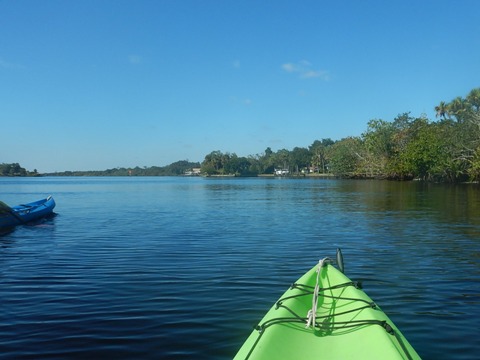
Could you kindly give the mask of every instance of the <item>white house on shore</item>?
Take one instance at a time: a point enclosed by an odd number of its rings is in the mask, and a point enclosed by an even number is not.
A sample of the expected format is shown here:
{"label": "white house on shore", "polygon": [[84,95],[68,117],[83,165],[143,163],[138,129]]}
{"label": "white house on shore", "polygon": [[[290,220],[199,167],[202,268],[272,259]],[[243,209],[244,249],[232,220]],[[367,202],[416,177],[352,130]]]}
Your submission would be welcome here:
{"label": "white house on shore", "polygon": [[276,169],[275,167],[274,171],[274,175],[281,176],[285,176],[289,174],[289,170],[285,169]]}
{"label": "white house on shore", "polygon": [[201,168],[193,168],[190,170],[185,171],[184,175],[187,176],[200,176],[201,172]]}

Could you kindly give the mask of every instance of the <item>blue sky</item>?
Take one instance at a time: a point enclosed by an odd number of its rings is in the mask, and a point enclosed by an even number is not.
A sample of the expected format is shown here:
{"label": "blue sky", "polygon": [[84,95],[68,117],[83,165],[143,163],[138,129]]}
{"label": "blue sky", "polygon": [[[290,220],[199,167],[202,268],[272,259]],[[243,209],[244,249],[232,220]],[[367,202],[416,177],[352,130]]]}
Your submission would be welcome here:
{"label": "blue sky", "polygon": [[317,140],[362,135],[371,119],[393,120],[399,113],[410,112],[414,116],[426,115],[435,121],[434,107],[442,100],[448,101],[480,86],[480,0],[309,1],[197,0],[71,0],[0,0],[0,163],[18,162],[25,168],[42,172],[73,170],[102,170],[115,167],[164,166],[179,160],[201,161],[214,149],[245,156],[263,153],[268,146],[273,150],[307,147]]}

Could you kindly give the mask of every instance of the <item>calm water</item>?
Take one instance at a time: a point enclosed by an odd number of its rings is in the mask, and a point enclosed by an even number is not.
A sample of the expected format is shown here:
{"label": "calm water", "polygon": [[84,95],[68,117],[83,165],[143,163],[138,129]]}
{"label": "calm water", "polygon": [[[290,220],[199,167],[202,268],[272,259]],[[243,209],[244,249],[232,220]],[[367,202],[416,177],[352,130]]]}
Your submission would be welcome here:
{"label": "calm water", "polygon": [[480,353],[480,187],[473,185],[452,186],[372,181],[358,181],[270,179],[140,178],[39,178],[35,179],[0,179],[0,199],[12,205],[32,201],[52,193],[57,203],[55,217],[35,226],[21,226],[11,233],[0,237],[0,357],[8,359],[70,358],[161,359],[230,359],[262,316],[291,283],[325,256],[334,256],[337,246],[343,249],[347,276],[363,282],[364,290],[387,312],[424,359],[476,359]]}

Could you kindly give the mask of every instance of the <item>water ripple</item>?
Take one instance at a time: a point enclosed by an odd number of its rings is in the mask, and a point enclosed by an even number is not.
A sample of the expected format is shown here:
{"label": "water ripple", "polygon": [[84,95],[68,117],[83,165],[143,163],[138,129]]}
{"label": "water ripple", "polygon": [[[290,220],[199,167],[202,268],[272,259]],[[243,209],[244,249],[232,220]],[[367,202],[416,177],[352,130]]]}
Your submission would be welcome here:
{"label": "water ripple", "polygon": [[[256,323],[291,283],[323,257],[334,254],[336,246],[343,249],[348,275],[362,282],[365,290],[391,317],[425,359],[474,358],[480,351],[475,335],[479,316],[480,255],[477,251],[480,227],[478,193],[468,188],[452,189],[401,183],[310,180],[140,178],[52,179],[2,180],[3,200],[12,203],[27,201],[46,192],[55,194],[58,216],[36,226],[23,226],[0,238],[0,358],[31,359],[138,358],[227,359],[232,357]],[[444,210],[453,206],[454,214]]]}

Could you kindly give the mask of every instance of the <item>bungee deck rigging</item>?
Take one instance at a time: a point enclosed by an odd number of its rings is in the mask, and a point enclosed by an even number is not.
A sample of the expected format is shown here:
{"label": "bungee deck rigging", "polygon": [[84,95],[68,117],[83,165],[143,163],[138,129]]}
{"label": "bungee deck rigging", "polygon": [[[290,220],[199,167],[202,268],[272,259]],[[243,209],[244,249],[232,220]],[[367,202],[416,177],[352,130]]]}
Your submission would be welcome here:
{"label": "bungee deck rigging", "polygon": [[382,359],[419,359],[418,355],[401,333],[377,304],[370,299],[361,289],[359,283],[350,280],[343,273],[332,266],[333,261],[327,258],[320,261],[318,265],[295,282],[275,304],[257,326],[238,353],[235,359],[265,359],[269,358],[282,359],[321,359],[327,355],[329,359],[352,358],[358,359],[367,358],[375,358],[376,353]]}
{"label": "bungee deck rigging", "polygon": [[[288,306],[284,305],[284,301],[303,296],[315,295],[314,287],[303,284],[294,283],[289,289],[301,289],[305,293],[285,297],[278,300],[275,305],[275,308],[283,307],[291,313],[293,317],[274,318],[256,326],[255,329],[261,334],[270,326],[279,324],[292,322],[299,323],[307,323],[306,327],[314,326],[314,330],[321,332],[325,335],[334,331],[372,325],[382,326],[388,334],[395,336],[401,345],[408,359],[412,359],[407,350],[404,346],[403,342],[397,333],[387,321],[383,320],[355,320],[330,322],[331,315],[317,316],[313,325],[310,324],[309,317],[303,317],[291,310]],[[328,295],[320,295],[326,298],[330,298],[339,301],[351,301],[363,303],[365,305],[335,314],[338,316],[360,311],[367,308],[377,309],[377,305],[372,302],[359,298],[335,297]],[[346,283],[333,286],[329,288],[320,288],[317,293],[319,296],[321,292],[340,288],[353,285],[356,289],[360,289],[357,282],[350,281]]]}

